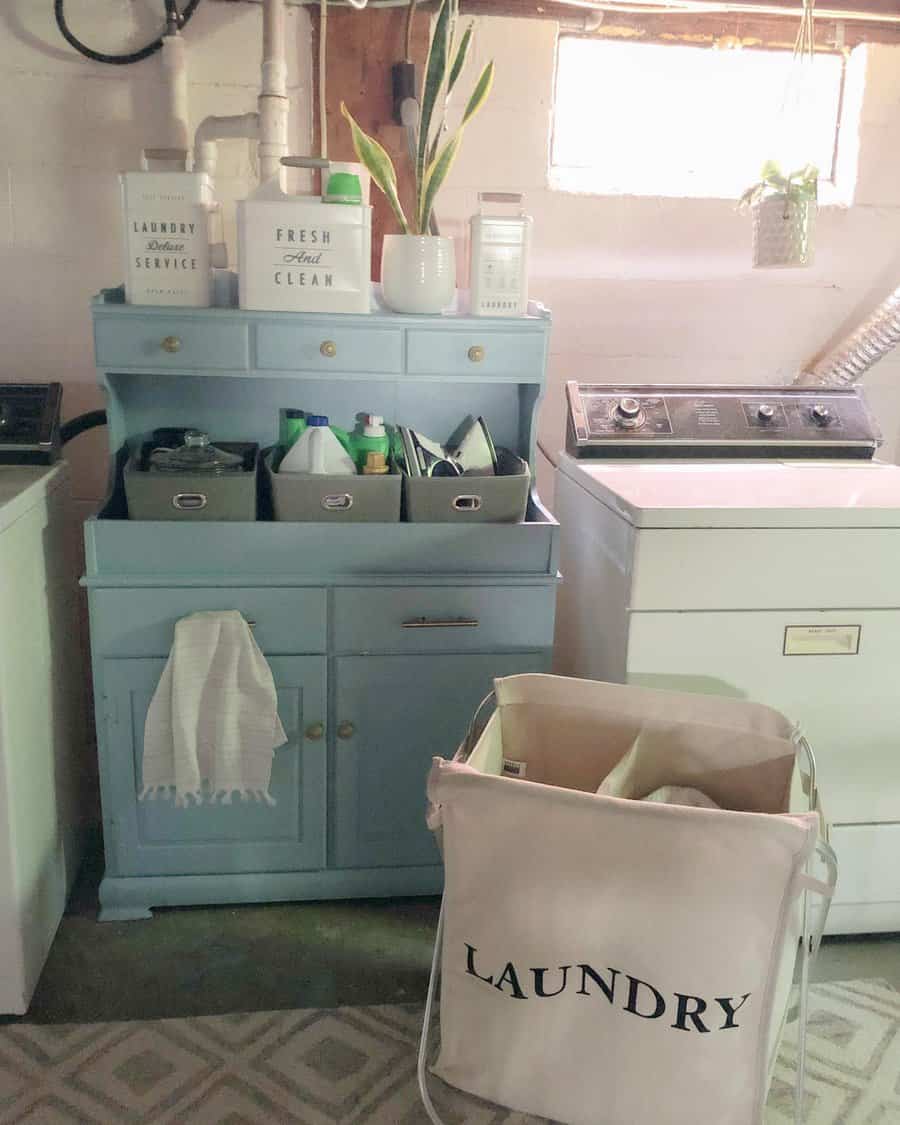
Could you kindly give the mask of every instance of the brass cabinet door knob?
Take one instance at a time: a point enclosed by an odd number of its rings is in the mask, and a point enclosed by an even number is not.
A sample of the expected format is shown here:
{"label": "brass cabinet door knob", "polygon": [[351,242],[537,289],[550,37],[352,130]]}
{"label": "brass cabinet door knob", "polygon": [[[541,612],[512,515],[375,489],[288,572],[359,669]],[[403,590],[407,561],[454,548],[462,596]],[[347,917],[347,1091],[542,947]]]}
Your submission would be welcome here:
{"label": "brass cabinet door knob", "polygon": [[355,732],[355,727],[353,723],[349,721],[343,721],[338,725],[337,734],[340,739],[346,740],[352,738]]}
{"label": "brass cabinet door knob", "polygon": [[470,361],[477,363],[483,361],[485,354],[485,348],[480,345],[473,345],[468,350],[467,354]]}
{"label": "brass cabinet door knob", "polygon": [[181,349],[182,343],[179,337],[171,335],[165,337],[161,342],[161,349],[171,354],[177,353]]}
{"label": "brass cabinet door knob", "polygon": [[321,722],[316,722],[307,726],[305,732],[305,736],[308,740],[315,741],[322,739],[325,732],[325,725]]}
{"label": "brass cabinet door knob", "polygon": [[327,358],[335,358],[337,349],[336,345],[333,341],[328,340],[321,342],[320,349],[320,353]]}

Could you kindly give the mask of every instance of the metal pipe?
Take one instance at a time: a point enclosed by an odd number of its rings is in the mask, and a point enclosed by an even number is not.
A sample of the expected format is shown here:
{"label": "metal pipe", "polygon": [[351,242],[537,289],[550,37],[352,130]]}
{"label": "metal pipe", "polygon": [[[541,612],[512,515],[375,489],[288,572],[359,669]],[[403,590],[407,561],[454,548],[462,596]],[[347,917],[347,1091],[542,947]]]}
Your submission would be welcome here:
{"label": "metal pipe", "polygon": [[815,363],[811,369],[802,372],[795,377],[794,383],[800,385],[845,386],[855,384],[882,358],[900,344],[900,287],[898,287],[854,332]]}
{"label": "metal pipe", "polygon": [[254,139],[259,136],[259,116],[256,112],[242,115],[224,116],[209,116],[202,121],[196,130],[194,142],[194,170],[208,173],[211,178],[215,176],[217,161],[217,142],[222,139],[231,138],[243,138]]}
{"label": "metal pipe", "polygon": [[166,146],[186,152],[190,149],[190,135],[188,121],[188,89],[185,40],[177,31],[172,34],[167,34],[162,38],[161,63],[165,85],[166,97],[167,137]]}
{"label": "metal pipe", "polygon": [[279,174],[281,157],[288,155],[288,112],[285,19],[285,0],[263,0],[263,48],[261,89],[258,101],[259,133],[258,151],[261,181],[265,181]]}
{"label": "metal pipe", "polygon": [[[707,3],[702,0],[666,0],[657,4],[629,3],[625,0],[557,0],[564,6],[587,11],[618,11],[635,14],[651,15],[674,11],[695,14],[751,15],[780,16],[796,19],[798,10],[765,3],[730,3],[717,0]],[[815,12],[817,20],[854,21],[878,24],[900,24],[900,13],[870,13],[840,9],[824,8],[817,6]]]}

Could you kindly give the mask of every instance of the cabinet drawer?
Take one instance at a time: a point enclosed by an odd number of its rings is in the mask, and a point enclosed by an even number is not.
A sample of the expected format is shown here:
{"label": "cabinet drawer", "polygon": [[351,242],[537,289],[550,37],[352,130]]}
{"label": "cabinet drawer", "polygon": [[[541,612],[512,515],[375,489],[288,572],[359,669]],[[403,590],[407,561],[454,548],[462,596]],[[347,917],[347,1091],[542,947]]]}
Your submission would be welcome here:
{"label": "cabinet drawer", "polygon": [[287,324],[263,323],[255,327],[256,367],[260,369],[384,373],[399,373],[402,369],[402,333],[398,330],[361,328],[337,325],[333,318],[327,322]]}
{"label": "cabinet drawer", "polygon": [[255,622],[254,635],[261,649],[268,653],[321,653],[326,649],[326,594],[325,589],[217,588],[127,588],[94,590],[90,596],[92,648],[100,656],[167,656],[170,650],[177,620],[193,612],[237,609],[249,621]]}
{"label": "cabinet drawer", "polygon": [[128,318],[97,318],[95,325],[95,346],[98,365],[109,369],[140,367],[161,371],[170,370],[213,368],[240,370],[248,366],[248,330],[244,324],[206,319],[201,323],[186,318],[153,316],[145,319]]}
{"label": "cabinet drawer", "polygon": [[407,369],[410,374],[460,374],[478,376],[506,375],[517,378],[527,375],[539,375],[543,372],[545,339],[544,334],[526,331],[496,332],[479,333],[477,329],[470,331],[410,330],[408,334],[408,350]]}
{"label": "cabinet drawer", "polygon": [[334,634],[336,651],[347,653],[384,652],[451,652],[543,648],[552,645],[555,585],[545,584],[519,587],[453,587],[345,588],[336,590],[334,602]]}

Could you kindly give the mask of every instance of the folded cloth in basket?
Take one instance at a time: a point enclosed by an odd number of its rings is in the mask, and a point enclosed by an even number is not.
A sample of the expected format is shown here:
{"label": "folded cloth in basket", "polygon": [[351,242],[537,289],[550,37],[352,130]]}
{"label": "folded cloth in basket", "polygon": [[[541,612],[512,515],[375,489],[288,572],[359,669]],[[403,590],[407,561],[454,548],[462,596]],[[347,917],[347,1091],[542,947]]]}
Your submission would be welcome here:
{"label": "folded cloth in basket", "polygon": [[141,799],[174,794],[177,806],[184,806],[189,795],[199,804],[206,797],[230,805],[233,792],[274,805],[269,788],[274,749],[285,743],[286,736],[278,715],[276,691],[272,673],[243,616],[237,611],[198,612],[176,622],[173,646],[145,719]]}
{"label": "folded cloth in basket", "polygon": [[[667,785],[659,788],[646,795],[643,800],[649,802],[671,804],[691,807],[717,809],[721,807],[710,799],[707,795],[697,788],[671,785]],[[602,786],[598,792],[613,796],[618,794],[606,793]]]}

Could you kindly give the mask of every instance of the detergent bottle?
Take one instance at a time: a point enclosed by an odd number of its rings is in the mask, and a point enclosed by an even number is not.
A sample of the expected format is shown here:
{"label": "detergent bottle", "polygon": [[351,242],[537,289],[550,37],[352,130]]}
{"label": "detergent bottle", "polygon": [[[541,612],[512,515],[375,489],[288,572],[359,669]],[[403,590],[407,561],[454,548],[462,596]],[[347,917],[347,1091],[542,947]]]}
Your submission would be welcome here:
{"label": "detergent bottle", "polygon": [[352,443],[355,461],[360,473],[365,469],[369,453],[380,453],[386,462],[390,453],[390,442],[382,416],[370,414],[363,414],[361,418],[362,426],[361,433],[358,427],[352,436]]}
{"label": "detergent bottle", "polygon": [[306,415],[307,426],[287,453],[280,464],[279,472],[321,475],[356,475],[356,465],[330,428],[328,417],[320,415]]}
{"label": "detergent bottle", "polygon": [[307,427],[305,415],[302,410],[290,408],[281,408],[279,415],[279,442],[285,452],[293,446],[300,435]]}

